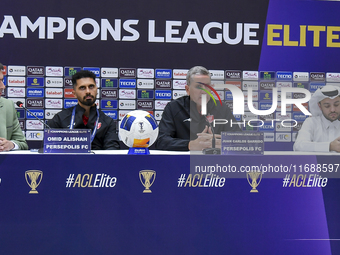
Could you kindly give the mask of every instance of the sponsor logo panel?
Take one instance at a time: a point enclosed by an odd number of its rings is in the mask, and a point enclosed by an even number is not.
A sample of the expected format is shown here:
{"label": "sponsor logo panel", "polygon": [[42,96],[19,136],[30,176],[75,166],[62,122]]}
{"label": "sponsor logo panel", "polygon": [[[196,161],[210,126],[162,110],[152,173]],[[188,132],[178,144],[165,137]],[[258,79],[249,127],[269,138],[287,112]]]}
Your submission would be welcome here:
{"label": "sponsor logo panel", "polygon": [[155,85],[154,83],[155,83],[153,79],[138,79],[137,82],[137,88],[144,89],[153,89]]}
{"label": "sponsor logo panel", "polygon": [[322,72],[311,72],[310,75],[310,81],[313,82],[324,82],[326,79],[326,73]]}
{"label": "sponsor logo panel", "polygon": [[131,111],[129,110],[119,110],[119,120],[123,119],[125,116],[127,114]]}
{"label": "sponsor logo panel", "polygon": [[340,82],[340,73],[326,73],[326,81],[329,82]]}
{"label": "sponsor logo panel", "polygon": [[211,75],[211,79],[214,80],[224,80],[224,71],[222,70],[209,70],[209,71]]}
{"label": "sponsor logo panel", "polygon": [[311,81],[310,85],[310,89],[309,89],[311,93],[313,93],[319,88],[323,88],[321,87],[325,86],[325,83],[317,83],[313,82],[313,84]]}
{"label": "sponsor logo panel", "polygon": [[36,120],[26,120],[26,129],[29,130],[40,130],[44,128],[44,125],[39,121],[35,119]]}
{"label": "sponsor logo panel", "polygon": [[[183,96],[186,96],[187,94],[185,90],[173,90],[172,93],[173,97],[171,98],[176,99],[177,99]],[[213,93],[214,98],[216,98],[218,97],[214,94]],[[223,100],[222,98],[221,100]],[[223,95],[223,92],[222,93]]]}
{"label": "sponsor logo panel", "polygon": [[242,74],[243,79],[246,80],[258,80],[259,76],[258,71],[243,71]]}
{"label": "sponsor logo panel", "polygon": [[280,71],[276,73],[276,78],[279,82],[279,80],[282,81],[291,81],[293,77],[293,76],[292,72],[280,72]]}
{"label": "sponsor logo panel", "polygon": [[19,119],[25,119],[25,109],[16,109],[17,113],[18,120]]}
{"label": "sponsor logo panel", "polygon": [[242,84],[242,88],[243,90],[247,90],[248,88],[252,88],[254,90],[258,90],[258,82],[254,81],[243,81]]}
{"label": "sponsor logo panel", "polygon": [[118,97],[118,90],[116,89],[101,89],[101,97],[107,99],[117,99]]}
{"label": "sponsor logo panel", "polygon": [[171,89],[172,87],[172,81],[168,79],[156,79],[156,87],[155,85],[156,89]]}
{"label": "sponsor logo panel", "polygon": [[42,99],[27,99],[26,104],[27,108],[43,108],[44,106],[44,100]]}
{"label": "sponsor logo panel", "polygon": [[63,67],[51,66],[46,66],[46,76],[63,76]]}
{"label": "sponsor logo panel", "polygon": [[74,75],[76,73],[80,71],[81,71],[81,67],[65,67],[64,72],[64,73],[66,77],[70,77]]}
{"label": "sponsor logo panel", "polygon": [[119,77],[122,78],[136,78],[136,68],[120,68],[119,71]]}
{"label": "sponsor logo panel", "polygon": [[44,136],[44,132],[41,130],[37,131],[26,131],[26,140],[33,141],[42,141]]}
{"label": "sponsor logo panel", "polygon": [[239,70],[226,70],[225,73],[225,79],[227,80],[231,79],[232,80],[240,80],[242,77],[242,72]]}
{"label": "sponsor logo panel", "polygon": [[25,97],[25,90],[26,92],[25,88],[8,87],[7,87],[7,96],[10,97]]}
{"label": "sponsor logo panel", "polygon": [[186,69],[174,69],[173,72],[173,78],[176,79],[186,79],[187,72],[190,70]]}
{"label": "sponsor logo panel", "polygon": [[63,99],[45,99],[45,102],[46,108],[63,108]]}
{"label": "sponsor logo panel", "polygon": [[155,93],[155,99],[170,99],[172,98],[172,94],[171,90],[156,90]]}
{"label": "sponsor logo panel", "polygon": [[152,100],[137,100],[137,109],[140,110],[153,110],[154,108],[154,101]]}
{"label": "sponsor logo panel", "polygon": [[107,67],[103,68],[105,67],[101,68],[101,77],[107,77],[118,78],[118,68],[105,68]]}
{"label": "sponsor logo panel", "polygon": [[117,116],[118,118],[117,114],[117,110],[102,110],[104,114],[105,114],[115,120],[117,120]]}
{"label": "sponsor logo panel", "polygon": [[158,121],[160,121],[162,117],[163,111],[155,111],[154,114],[155,119]]}
{"label": "sponsor logo panel", "polygon": [[119,82],[119,87],[122,88],[136,88],[136,79],[120,79]]}
{"label": "sponsor logo panel", "polygon": [[118,104],[117,100],[101,100],[100,108],[103,109],[116,109],[118,108]]}
{"label": "sponsor logo panel", "polygon": [[278,142],[291,142],[291,133],[276,133],[275,136],[275,141]]}
{"label": "sponsor logo panel", "polygon": [[109,79],[105,78],[104,80],[102,77],[101,82],[101,87],[104,88],[118,88],[118,79]]}
{"label": "sponsor logo panel", "polygon": [[155,76],[156,80],[158,78],[163,79],[161,78],[166,79],[171,79],[172,77],[172,70],[170,69],[156,69],[155,72]]}
{"label": "sponsor logo panel", "polygon": [[26,74],[26,67],[24,66],[20,66],[8,65],[7,68],[7,72],[9,76],[16,76],[14,75],[21,76],[25,76]]}
{"label": "sponsor logo panel", "polygon": [[154,90],[138,90],[137,93],[137,99],[153,99],[154,97]]}
{"label": "sponsor logo panel", "polygon": [[70,88],[65,88],[64,91],[64,97],[67,98],[75,98],[75,95],[74,97],[73,92],[74,90]]}
{"label": "sponsor logo panel", "polygon": [[65,99],[64,102],[64,108],[67,108],[75,106],[78,104],[78,100],[76,99]]}
{"label": "sponsor logo panel", "polygon": [[44,86],[44,78],[42,77],[27,77],[27,86],[42,87]]}
{"label": "sponsor logo panel", "polygon": [[27,76],[44,76],[45,72],[45,67],[43,66],[27,66]]}
{"label": "sponsor logo panel", "polygon": [[124,99],[135,99],[136,97],[136,90],[124,89],[119,89],[119,98]]}
{"label": "sponsor logo panel", "polygon": [[154,78],[154,69],[148,69],[142,68],[138,68],[137,71],[137,78]]}
{"label": "sponsor logo panel", "polygon": [[52,119],[57,113],[61,111],[61,110],[50,109],[46,109],[45,112],[45,119]]}
{"label": "sponsor logo panel", "polygon": [[92,72],[97,76],[95,77],[100,77],[100,68],[98,67],[84,67],[83,70],[87,70]]}
{"label": "sponsor logo panel", "polygon": [[134,100],[119,100],[119,109],[136,109],[136,101]]}
{"label": "sponsor logo panel", "polygon": [[8,77],[8,86],[12,86],[23,87],[26,85],[25,78],[26,77]]}
{"label": "sponsor logo panel", "polygon": [[48,98],[62,98],[63,96],[63,89],[61,88],[46,88],[45,95]]}
{"label": "sponsor logo panel", "polygon": [[261,71],[260,74],[260,79],[263,80],[275,80],[276,74],[275,76],[275,72],[271,71]]}
{"label": "sponsor logo panel", "polygon": [[309,81],[309,73],[307,72],[293,72],[293,81]]}
{"label": "sponsor logo panel", "polygon": [[275,137],[274,133],[264,133],[264,141],[267,142],[274,142],[275,138]]}
{"label": "sponsor logo panel", "polygon": [[73,87],[72,81],[71,78],[65,78],[64,81],[65,87]]}
{"label": "sponsor logo panel", "polygon": [[27,88],[27,97],[44,97],[44,89],[42,88]]}
{"label": "sponsor logo panel", "polygon": [[[44,110],[40,109],[41,110],[34,109],[30,109],[30,112],[26,111],[26,119],[31,119],[35,120],[39,122],[34,116],[35,116],[39,119],[43,119],[44,117]],[[27,127],[27,122],[26,125]]]}
{"label": "sponsor logo panel", "polygon": [[277,86],[278,90],[281,90],[281,88],[292,88],[293,86],[292,82],[280,82],[282,81],[276,83],[276,88]]}
{"label": "sponsor logo panel", "polygon": [[155,109],[158,110],[164,110],[165,106],[171,101],[169,100],[155,100]]}
{"label": "sponsor logo panel", "polygon": [[265,81],[261,81],[260,84],[260,90],[272,90],[275,86],[275,82]]}
{"label": "sponsor logo panel", "polygon": [[186,84],[186,80],[173,80],[173,89],[185,89]]}

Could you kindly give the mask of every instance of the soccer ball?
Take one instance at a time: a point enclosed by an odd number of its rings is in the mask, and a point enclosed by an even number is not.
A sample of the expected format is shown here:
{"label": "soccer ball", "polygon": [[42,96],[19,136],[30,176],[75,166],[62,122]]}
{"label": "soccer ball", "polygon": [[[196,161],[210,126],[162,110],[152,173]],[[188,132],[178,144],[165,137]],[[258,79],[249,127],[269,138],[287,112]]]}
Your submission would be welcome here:
{"label": "soccer ball", "polygon": [[146,148],[152,145],[156,140],[158,136],[159,131],[157,122],[153,115],[148,112],[141,110],[135,110],[127,113],[121,122],[119,129],[119,134],[121,141],[123,141],[125,145],[129,147],[140,148]]}

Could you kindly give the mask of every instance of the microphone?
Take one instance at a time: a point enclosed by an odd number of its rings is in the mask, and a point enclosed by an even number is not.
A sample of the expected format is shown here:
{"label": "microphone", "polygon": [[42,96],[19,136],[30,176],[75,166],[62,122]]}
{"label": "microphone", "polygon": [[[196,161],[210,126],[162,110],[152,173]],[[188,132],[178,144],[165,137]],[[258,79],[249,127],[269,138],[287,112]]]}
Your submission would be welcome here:
{"label": "microphone", "polygon": [[16,104],[19,108],[24,108],[26,110],[33,116],[43,124],[45,128],[48,127],[46,128],[51,129],[49,125],[45,123],[37,117],[29,110],[25,107],[21,101],[17,101]]}
{"label": "microphone", "polygon": [[209,148],[203,149],[203,153],[206,154],[221,154],[221,149],[217,148],[215,148],[216,141],[215,134],[214,130],[206,116],[205,117],[205,118],[211,130],[213,135],[212,142],[212,148]]}

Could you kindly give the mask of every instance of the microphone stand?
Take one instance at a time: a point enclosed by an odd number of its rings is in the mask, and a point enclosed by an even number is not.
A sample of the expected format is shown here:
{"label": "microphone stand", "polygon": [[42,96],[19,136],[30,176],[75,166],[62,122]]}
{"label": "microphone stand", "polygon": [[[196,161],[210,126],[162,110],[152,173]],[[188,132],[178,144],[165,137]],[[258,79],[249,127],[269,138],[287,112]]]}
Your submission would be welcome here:
{"label": "microphone stand", "polygon": [[209,121],[206,117],[205,115],[206,122],[207,120],[208,125],[211,129],[213,135],[212,142],[212,148],[209,148],[203,149],[203,154],[215,154],[213,155],[221,154],[221,149],[219,148],[215,148],[216,142],[215,134],[214,130]]}

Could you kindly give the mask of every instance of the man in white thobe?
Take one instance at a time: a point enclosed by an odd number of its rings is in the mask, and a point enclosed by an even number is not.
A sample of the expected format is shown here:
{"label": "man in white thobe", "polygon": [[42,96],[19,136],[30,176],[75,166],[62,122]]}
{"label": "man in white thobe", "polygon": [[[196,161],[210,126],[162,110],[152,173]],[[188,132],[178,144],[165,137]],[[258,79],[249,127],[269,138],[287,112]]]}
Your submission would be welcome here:
{"label": "man in white thobe", "polygon": [[312,113],[312,117],[308,117],[304,122],[299,132],[296,140],[294,144],[294,151],[303,151],[326,152],[340,152],[340,123],[339,119],[340,115],[340,88],[332,85],[326,85],[321,89],[319,88],[313,95],[309,103],[310,112]]}

